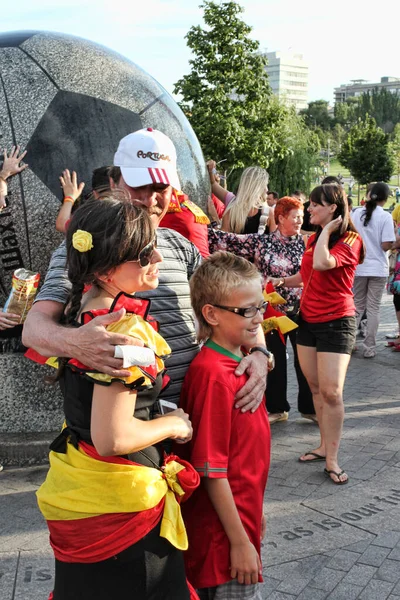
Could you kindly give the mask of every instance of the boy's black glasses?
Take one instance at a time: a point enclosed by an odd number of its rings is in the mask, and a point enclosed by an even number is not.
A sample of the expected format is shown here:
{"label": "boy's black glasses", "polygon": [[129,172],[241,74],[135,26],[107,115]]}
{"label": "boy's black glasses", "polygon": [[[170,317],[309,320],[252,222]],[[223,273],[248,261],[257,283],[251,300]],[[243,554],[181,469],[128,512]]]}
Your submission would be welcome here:
{"label": "boy's black glasses", "polygon": [[259,306],[246,307],[244,308],[231,307],[220,305],[212,305],[221,309],[237,314],[243,317],[250,318],[254,317],[258,312],[264,313],[269,303],[268,302],[264,302]]}
{"label": "boy's black glasses", "polygon": [[157,242],[156,237],[140,251],[137,260],[127,261],[128,262],[138,262],[141,268],[143,268],[149,265],[154,251],[157,247]]}

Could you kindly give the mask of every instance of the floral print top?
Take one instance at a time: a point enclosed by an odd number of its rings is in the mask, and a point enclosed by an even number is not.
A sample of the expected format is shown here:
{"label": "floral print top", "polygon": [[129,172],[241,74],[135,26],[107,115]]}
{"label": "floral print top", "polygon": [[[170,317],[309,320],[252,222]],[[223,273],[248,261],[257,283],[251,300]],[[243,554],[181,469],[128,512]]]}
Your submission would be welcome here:
{"label": "floral print top", "polygon": [[[278,229],[269,235],[261,234],[250,234],[246,235],[230,233],[215,229],[209,228],[209,245],[210,253],[220,250],[229,251],[254,263],[265,280],[269,277],[277,278],[282,277],[288,277],[295,274],[300,270],[301,261],[305,250],[305,246],[302,235],[295,235],[287,238],[281,234]],[[287,313],[297,313],[302,289],[281,287],[278,292],[286,299],[287,303],[276,308],[281,311]]]}

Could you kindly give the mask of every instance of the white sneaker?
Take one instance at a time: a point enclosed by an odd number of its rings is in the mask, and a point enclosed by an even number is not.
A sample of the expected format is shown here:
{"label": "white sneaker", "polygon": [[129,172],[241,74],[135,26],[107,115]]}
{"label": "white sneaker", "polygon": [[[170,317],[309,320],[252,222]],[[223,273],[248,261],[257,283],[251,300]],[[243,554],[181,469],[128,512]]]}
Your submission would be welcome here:
{"label": "white sneaker", "polygon": [[366,348],[363,354],[364,358],[374,358],[376,355],[376,351],[372,348]]}

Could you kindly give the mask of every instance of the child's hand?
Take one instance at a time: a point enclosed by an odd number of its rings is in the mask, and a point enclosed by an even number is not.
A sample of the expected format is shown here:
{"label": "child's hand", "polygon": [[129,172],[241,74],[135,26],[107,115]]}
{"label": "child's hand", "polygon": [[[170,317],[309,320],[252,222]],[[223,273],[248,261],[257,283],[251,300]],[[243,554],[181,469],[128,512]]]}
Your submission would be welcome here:
{"label": "child's hand", "polygon": [[85,184],[86,183],[82,182],[78,184],[77,179],[77,175],[75,171],[72,171],[72,175],[68,169],[65,169],[62,174],[59,178],[63,192],[64,197],[68,197],[73,199],[75,201],[82,193]]}
{"label": "child's hand", "polygon": [[231,567],[231,578],[237,578],[239,584],[256,584],[262,571],[261,562],[258,554],[253,544],[249,540],[247,542],[235,545],[231,545],[230,551]]}

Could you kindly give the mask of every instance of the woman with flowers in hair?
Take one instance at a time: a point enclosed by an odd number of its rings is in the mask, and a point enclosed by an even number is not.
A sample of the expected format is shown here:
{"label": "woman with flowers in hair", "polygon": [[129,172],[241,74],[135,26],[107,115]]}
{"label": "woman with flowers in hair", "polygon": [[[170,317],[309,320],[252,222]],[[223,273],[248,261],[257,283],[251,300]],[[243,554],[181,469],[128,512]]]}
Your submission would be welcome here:
{"label": "woman with flowers in hair", "polygon": [[[65,421],[63,431],[51,445],[50,469],[45,482],[37,492],[40,510],[47,521],[56,561],[54,590],[51,596],[54,600],[162,599],[169,600],[187,600],[198,597],[186,581],[181,550],[187,549],[187,539],[179,504],[198,485],[198,476],[191,466],[173,456],[165,457],[159,443],[170,437],[183,444],[191,439],[192,429],[188,416],[180,408],[158,418],[153,418],[159,393],[165,383],[164,360],[171,350],[157,331],[157,324],[149,317],[150,301],[135,298],[134,292],[155,289],[158,284],[158,264],[162,258],[156,247],[155,234],[148,214],[116,196],[100,200],[89,200],[79,208],[73,216],[67,231],[68,275],[72,285],[71,296],[64,315],[65,324],[76,328],[99,315],[105,315],[124,308],[126,312],[122,320],[107,327],[111,330],[141,339],[144,347],[119,346],[129,377],[115,378],[92,370],[74,359],[49,359],[53,366],[58,365],[58,376],[64,396]],[[134,356],[125,355],[128,349],[134,350]]]}

